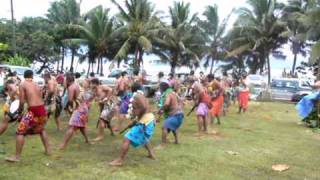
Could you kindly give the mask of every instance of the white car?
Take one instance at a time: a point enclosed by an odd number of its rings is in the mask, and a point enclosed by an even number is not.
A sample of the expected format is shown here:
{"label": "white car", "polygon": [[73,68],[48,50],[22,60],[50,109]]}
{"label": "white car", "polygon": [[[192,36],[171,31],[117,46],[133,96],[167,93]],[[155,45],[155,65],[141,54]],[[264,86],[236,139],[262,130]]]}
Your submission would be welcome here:
{"label": "white car", "polygon": [[[27,70],[35,71],[32,68],[28,67],[20,66],[4,65],[0,65],[0,69],[1,67],[3,68],[12,70],[10,71],[12,72],[16,72],[18,77],[23,81],[24,79],[24,72]],[[45,82],[44,84],[44,80],[41,76],[37,75],[34,71],[34,76],[33,78],[36,83],[40,86],[44,86]]]}

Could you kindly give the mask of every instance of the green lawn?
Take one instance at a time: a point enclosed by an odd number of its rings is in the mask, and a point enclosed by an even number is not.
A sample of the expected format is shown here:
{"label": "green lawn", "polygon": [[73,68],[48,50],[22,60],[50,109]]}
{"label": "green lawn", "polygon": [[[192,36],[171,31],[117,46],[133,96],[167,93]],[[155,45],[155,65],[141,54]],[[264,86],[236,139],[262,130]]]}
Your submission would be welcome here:
{"label": "green lawn", "polygon": [[[122,141],[122,136],[112,137],[108,136],[104,141],[90,146],[83,143],[82,137],[79,133],[73,138],[65,151],[54,151],[52,156],[48,157],[43,154],[43,149],[39,136],[28,137],[23,151],[22,160],[19,164],[12,164],[4,162],[4,157],[13,154],[15,145],[14,136],[15,127],[11,125],[9,131],[0,137],[0,180],[45,180],[49,179],[56,180],[82,179],[86,180],[91,179],[113,179],[148,180],[152,179],[183,180],[205,180],[219,179],[223,180],[250,179],[260,179],[303,180],[320,179],[320,136],[319,131],[314,131],[301,125],[293,105],[281,103],[251,103],[249,113],[241,115],[236,114],[236,107],[231,108],[228,116],[223,118],[221,126],[213,126],[217,134],[200,137],[194,136],[197,129],[194,117],[186,118],[181,130],[181,145],[170,144],[166,148],[155,151],[158,160],[147,159],[145,149],[130,149],[127,160],[122,168],[110,167],[106,163],[117,157],[119,153],[119,148]],[[51,144],[56,146],[62,141],[63,133],[56,132],[53,120],[50,120],[47,127]],[[89,137],[94,138],[96,131],[95,127],[98,111],[92,110],[90,118]],[[280,173],[272,170],[271,165],[280,163],[288,164],[290,169]],[[158,123],[155,135],[152,140],[154,147],[160,143],[161,127]],[[238,155],[230,155],[228,151],[238,152]]]}

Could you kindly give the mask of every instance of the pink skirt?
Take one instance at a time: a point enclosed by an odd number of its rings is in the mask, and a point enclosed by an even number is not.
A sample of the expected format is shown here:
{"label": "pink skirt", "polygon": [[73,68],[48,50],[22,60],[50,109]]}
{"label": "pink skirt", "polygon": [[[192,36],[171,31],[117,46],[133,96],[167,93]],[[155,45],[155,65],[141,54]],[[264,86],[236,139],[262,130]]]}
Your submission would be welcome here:
{"label": "pink skirt", "polygon": [[71,126],[77,128],[82,128],[87,126],[88,120],[89,108],[87,103],[81,103],[78,108],[74,111],[70,119],[69,124]]}

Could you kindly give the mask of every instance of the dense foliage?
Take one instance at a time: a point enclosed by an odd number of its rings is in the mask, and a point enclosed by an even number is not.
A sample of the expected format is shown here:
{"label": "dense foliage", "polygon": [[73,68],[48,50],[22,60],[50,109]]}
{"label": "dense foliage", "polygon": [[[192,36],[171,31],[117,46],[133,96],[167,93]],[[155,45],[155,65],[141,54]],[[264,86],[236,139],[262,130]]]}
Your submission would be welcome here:
{"label": "dense foliage", "polygon": [[[169,8],[167,13],[157,11],[155,5],[150,0],[126,0],[122,3],[116,0],[110,0],[118,9],[119,13],[115,15],[109,14],[109,9],[105,9],[101,6],[97,6],[85,14],[81,14],[81,1],[73,0],[58,0],[53,2],[48,10],[46,17],[27,17],[16,23],[16,30],[17,54],[30,60],[42,63],[42,69],[48,68],[52,64],[58,62],[55,70],[65,70],[64,58],[67,54],[71,54],[71,63],[68,70],[73,71],[75,58],[82,62],[86,60],[89,64],[87,72],[94,72],[93,63],[97,64],[96,73],[104,74],[103,62],[110,61],[118,64],[123,61],[127,62],[139,70],[145,54],[154,54],[171,65],[171,72],[175,73],[175,68],[184,65],[193,68],[200,65],[201,60],[204,60],[205,67],[210,67],[211,74],[215,62],[220,61],[228,62],[224,66],[225,70],[232,69],[240,71],[249,69],[250,73],[268,73],[270,78],[270,56],[282,54],[279,50],[284,44],[289,43],[294,56],[292,68],[293,73],[296,68],[297,54],[307,55],[307,50],[311,49],[311,60],[319,65],[320,49],[320,2],[316,0],[290,0],[286,3],[280,3],[275,0],[247,0],[247,5],[232,11],[229,16],[222,20],[218,13],[218,6],[213,4],[205,8],[204,13],[191,14],[191,4],[183,2],[175,1]],[[14,56],[12,46],[12,22],[3,18],[0,22],[0,57],[2,62],[7,62],[9,57]],[[237,19],[232,28],[227,30],[229,19],[231,14],[237,15]]]}

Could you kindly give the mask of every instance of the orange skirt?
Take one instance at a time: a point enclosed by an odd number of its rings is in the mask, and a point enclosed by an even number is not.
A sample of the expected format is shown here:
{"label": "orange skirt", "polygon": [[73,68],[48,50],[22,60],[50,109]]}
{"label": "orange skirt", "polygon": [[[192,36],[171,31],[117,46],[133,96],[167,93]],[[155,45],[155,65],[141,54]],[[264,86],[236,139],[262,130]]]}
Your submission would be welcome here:
{"label": "orange skirt", "polygon": [[212,107],[210,111],[211,115],[214,116],[220,116],[222,114],[223,108],[224,99],[223,95],[220,95],[219,97],[212,101],[211,100]]}
{"label": "orange skirt", "polygon": [[244,92],[240,92],[238,97],[239,105],[241,108],[246,109],[248,108],[249,96],[249,91],[242,91]]}

